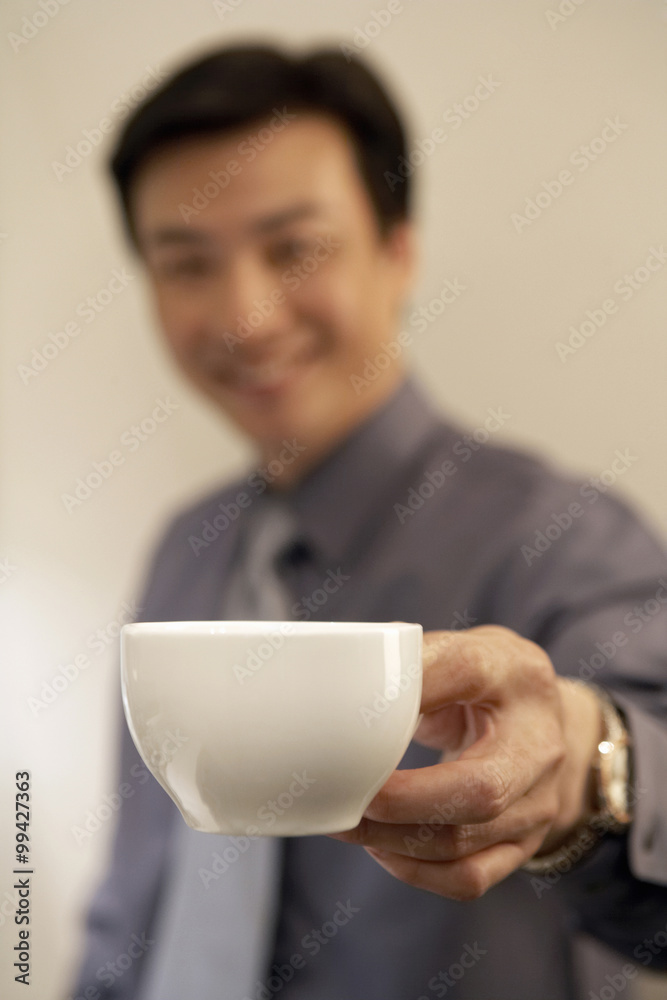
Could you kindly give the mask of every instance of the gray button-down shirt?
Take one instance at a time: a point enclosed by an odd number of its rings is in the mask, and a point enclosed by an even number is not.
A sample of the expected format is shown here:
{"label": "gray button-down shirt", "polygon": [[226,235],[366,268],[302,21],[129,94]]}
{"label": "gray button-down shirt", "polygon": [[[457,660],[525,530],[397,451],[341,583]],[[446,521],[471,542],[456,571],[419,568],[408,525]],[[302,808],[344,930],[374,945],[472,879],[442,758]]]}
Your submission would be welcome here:
{"label": "gray button-down shirt", "polygon": [[[667,968],[667,951],[654,944],[667,925],[667,555],[648,529],[603,487],[558,475],[532,456],[481,441],[439,418],[410,379],[288,497],[305,545],[285,569],[296,619],[309,620],[399,620],[420,622],[428,631],[497,622],[545,647],[557,671],[606,686],[628,718],[634,742],[635,819],[630,836],[609,836],[588,860],[548,882],[518,872],[473,903],[457,903],[397,882],[358,847],[322,836],[283,840],[283,881],[273,960],[255,994],[262,1000],[407,1000],[448,996],[471,1000],[571,1000],[607,986],[605,975],[622,975],[612,957],[595,957],[587,935],[621,951],[635,967]],[[155,557],[143,602],[143,620],[216,618],[248,508],[265,501],[265,481],[253,475],[189,508],[174,521]],[[108,955],[118,954],[130,929],[150,928],[159,904],[176,808],[152,780],[123,802],[112,864],[90,910],[87,951],[78,988],[82,993]],[[142,967],[138,961],[102,998],[131,998]],[[440,755],[413,742],[400,766],[429,766]],[[128,774],[139,760],[125,730],[121,771]],[[304,959],[291,977],[284,971],[295,954]]]}

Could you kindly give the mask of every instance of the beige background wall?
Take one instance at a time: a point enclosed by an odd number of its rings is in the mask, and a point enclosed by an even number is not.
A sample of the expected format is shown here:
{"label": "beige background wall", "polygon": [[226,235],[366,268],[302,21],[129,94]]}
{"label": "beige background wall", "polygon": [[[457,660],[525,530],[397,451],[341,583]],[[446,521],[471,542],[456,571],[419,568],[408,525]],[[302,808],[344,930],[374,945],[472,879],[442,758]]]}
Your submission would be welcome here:
{"label": "beige background wall", "polygon": [[[32,771],[34,998],[61,998],[78,955],[80,911],[104,863],[114,818],[85,839],[75,833],[114,790],[114,713],[118,685],[114,636],[124,600],[135,597],[143,564],[169,511],[240,466],[246,448],[174,373],[157,339],[138,266],[124,246],[97,146],[60,179],[53,165],[106,117],[118,122],[121,97],[152,71],[154,77],[202,47],[257,31],[291,42],[334,37],[353,45],[373,12],[388,8],[384,0],[230,0],[227,10],[206,0],[70,0],[43,24],[38,0],[5,0],[0,11],[2,114],[0,249],[2,284],[2,523],[0,585],[3,637],[0,796],[0,991],[5,998],[28,995],[13,984],[10,953],[14,938],[11,868],[13,774],[20,768]],[[417,170],[424,264],[414,306],[426,304],[456,278],[467,290],[413,341],[413,365],[443,408],[472,427],[482,424],[490,406],[511,414],[498,437],[540,450],[566,467],[597,476],[609,467],[618,448],[637,456],[617,485],[667,537],[667,476],[665,472],[666,264],[630,294],[613,287],[667,242],[666,157],[667,5],[659,0],[403,0],[402,8],[365,48],[366,56],[388,74],[421,141],[440,126],[447,136]],[[135,451],[123,446],[124,463],[91,497],[69,512],[61,499],[166,395],[179,406]],[[618,309],[577,351],[560,360],[555,345],[612,297]],[[88,323],[76,308],[107,285],[115,268],[128,270],[128,285]],[[81,330],[36,375],[19,368],[77,318]],[[495,90],[463,119],[449,112],[490,75]],[[544,209],[519,231],[511,217],[540,192]],[[548,206],[544,185],[568,168],[572,180]],[[608,118],[619,123],[612,142],[596,142]],[[13,39],[34,19],[39,26],[28,40]],[[60,689],[51,704],[38,705],[55,681]],[[578,148],[594,143],[587,166]],[[98,628],[109,641],[92,646]]]}

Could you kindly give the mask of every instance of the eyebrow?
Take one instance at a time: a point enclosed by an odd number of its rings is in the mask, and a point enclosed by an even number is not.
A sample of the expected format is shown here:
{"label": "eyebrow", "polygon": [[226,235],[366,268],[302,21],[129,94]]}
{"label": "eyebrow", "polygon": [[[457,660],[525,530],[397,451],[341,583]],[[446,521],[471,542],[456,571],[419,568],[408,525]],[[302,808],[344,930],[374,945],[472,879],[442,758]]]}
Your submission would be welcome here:
{"label": "eyebrow", "polygon": [[322,214],[320,206],[313,202],[304,202],[261,219],[251,226],[251,230],[261,234],[274,231],[294,221],[298,221],[303,218],[307,218]]}
{"label": "eyebrow", "polygon": [[203,244],[211,241],[209,235],[203,231],[193,230],[189,228],[174,226],[163,226],[146,235],[144,242],[148,245],[160,247],[176,244]]}
{"label": "eyebrow", "polygon": [[[303,202],[257,220],[250,225],[249,230],[252,234],[265,235],[276,231],[293,222],[306,218],[310,218],[323,214],[320,206],[313,202]],[[146,236],[145,243],[151,246],[157,247],[175,245],[204,245],[213,241],[212,235],[205,230],[193,228],[189,226],[167,225],[158,228]]]}

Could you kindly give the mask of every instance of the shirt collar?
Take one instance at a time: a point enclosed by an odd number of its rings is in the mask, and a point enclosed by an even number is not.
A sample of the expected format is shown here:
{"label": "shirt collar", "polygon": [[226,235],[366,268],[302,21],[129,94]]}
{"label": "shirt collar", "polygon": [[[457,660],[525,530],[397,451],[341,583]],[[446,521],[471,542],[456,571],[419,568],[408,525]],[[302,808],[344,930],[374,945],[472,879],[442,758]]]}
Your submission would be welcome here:
{"label": "shirt collar", "polygon": [[352,542],[368,520],[374,517],[404,469],[415,459],[419,450],[444,423],[410,377],[406,377],[393,394],[290,493],[289,500],[303,535],[326,560],[337,560],[343,557]]}

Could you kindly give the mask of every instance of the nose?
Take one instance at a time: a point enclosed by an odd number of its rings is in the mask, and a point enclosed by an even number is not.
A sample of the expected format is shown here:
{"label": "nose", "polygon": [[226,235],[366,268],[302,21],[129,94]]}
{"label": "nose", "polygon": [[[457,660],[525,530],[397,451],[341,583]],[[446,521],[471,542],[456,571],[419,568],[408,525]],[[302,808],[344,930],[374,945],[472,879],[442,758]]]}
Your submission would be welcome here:
{"label": "nose", "polygon": [[229,264],[218,285],[214,309],[216,332],[221,336],[225,334],[241,339],[246,351],[263,350],[266,343],[281,335],[288,329],[291,319],[291,312],[287,302],[287,296],[274,269],[255,257],[238,253]]}

